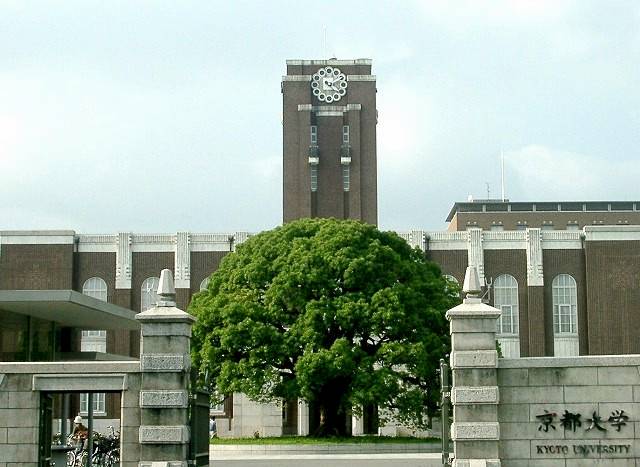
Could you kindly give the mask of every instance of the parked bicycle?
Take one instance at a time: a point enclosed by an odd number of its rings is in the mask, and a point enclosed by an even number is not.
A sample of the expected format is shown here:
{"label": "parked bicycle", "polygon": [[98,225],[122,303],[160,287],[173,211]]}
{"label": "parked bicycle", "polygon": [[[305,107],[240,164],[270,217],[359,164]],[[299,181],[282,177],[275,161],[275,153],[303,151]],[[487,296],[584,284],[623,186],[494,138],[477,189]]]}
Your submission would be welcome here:
{"label": "parked bicycle", "polygon": [[[120,439],[119,433],[115,431],[113,427],[109,425],[110,434],[106,436],[94,431],[93,440],[93,446],[91,456],[92,466],[99,467],[115,467],[119,465],[120,451],[119,453]],[[79,444],[76,441],[76,449],[72,450],[67,453],[67,467],[84,467],[87,461],[88,453],[86,439]],[[75,440],[71,434],[67,440],[67,445],[73,445]]]}

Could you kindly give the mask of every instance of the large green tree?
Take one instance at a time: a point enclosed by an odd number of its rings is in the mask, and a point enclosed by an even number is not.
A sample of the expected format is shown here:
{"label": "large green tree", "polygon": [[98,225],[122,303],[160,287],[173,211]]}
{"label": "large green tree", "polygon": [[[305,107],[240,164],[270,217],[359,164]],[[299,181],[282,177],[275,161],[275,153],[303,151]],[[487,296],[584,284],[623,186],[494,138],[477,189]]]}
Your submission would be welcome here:
{"label": "large green tree", "polygon": [[207,289],[194,297],[188,311],[198,318],[193,330],[193,360],[204,382],[220,393],[242,392],[257,401],[270,401],[300,397],[320,409],[320,435],[344,434],[344,419],[352,410],[357,414],[362,406],[374,404],[400,421],[415,426],[424,426],[426,415],[435,409],[438,396],[437,368],[439,359],[448,352],[449,344],[445,312],[457,302],[457,296],[437,265],[426,260],[422,252],[412,248],[399,236],[359,222],[330,219],[303,219],[252,237],[225,258],[220,267],[212,276]]}

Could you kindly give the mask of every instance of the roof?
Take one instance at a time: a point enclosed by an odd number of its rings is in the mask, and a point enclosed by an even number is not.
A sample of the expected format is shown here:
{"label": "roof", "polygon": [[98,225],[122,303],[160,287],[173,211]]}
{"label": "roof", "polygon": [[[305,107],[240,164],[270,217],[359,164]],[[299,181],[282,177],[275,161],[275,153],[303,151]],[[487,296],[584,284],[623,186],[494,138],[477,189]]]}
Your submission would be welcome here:
{"label": "roof", "polygon": [[515,202],[496,200],[476,200],[467,202],[455,202],[447,217],[446,221],[449,223],[458,212],[469,212],[473,213],[492,212],[593,212],[626,211],[640,211],[640,201],[543,201]]}
{"label": "roof", "polygon": [[335,58],[329,59],[290,59],[286,60],[286,65],[331,65],[335,66],[348,65],[372,65],[372,60],[367,58],[351,59],[345,59],[339,60]]}
{"label": "roof", "polygon": [[136,313],[131,310],[93,298],[72,290],[1,290],[0,295],[0,309],[15,313],[55,322],[61,325],[82,329],[120,329],[135,330],[139,329],[139,324],[135,319]]}

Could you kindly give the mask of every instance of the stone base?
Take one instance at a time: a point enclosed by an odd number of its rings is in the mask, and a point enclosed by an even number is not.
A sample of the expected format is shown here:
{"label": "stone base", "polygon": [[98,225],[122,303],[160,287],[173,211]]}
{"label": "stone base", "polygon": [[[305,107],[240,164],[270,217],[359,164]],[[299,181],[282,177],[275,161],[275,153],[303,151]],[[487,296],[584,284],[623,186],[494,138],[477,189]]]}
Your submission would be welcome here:
{"label": "stone base", "polygon": [[454,459],[452,466],[455,467],[500,467],[502,462],[498,459]]}
{"label": "stone base", "polygon": [[188,467],[187,461],[140,461],[138,465],[140,467]]}

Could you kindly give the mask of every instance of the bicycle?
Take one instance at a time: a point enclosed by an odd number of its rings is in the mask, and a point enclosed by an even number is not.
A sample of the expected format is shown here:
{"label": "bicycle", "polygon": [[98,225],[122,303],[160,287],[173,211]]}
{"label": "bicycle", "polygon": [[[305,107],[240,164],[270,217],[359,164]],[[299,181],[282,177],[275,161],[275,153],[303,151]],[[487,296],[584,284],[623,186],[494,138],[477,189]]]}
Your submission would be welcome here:
{"label": "bicycle", "polygon": [[[97,432],[94,433],[93,442],[93,447],[91,455],[92,466],[97,467],[118,467],[120,458],[119,451],[120,436],[115,431],[113,427],[109,426],[111,433],[107,437]],[[85,467],[88,455],[87,443],[86,439],[81,441],[82,447],[80,449],[80,442],[76,442],[76,448],[68,452],[66,466],[69,467]],[[72,446],[74,439],[71,434],[67,439],[67,444]]]}

